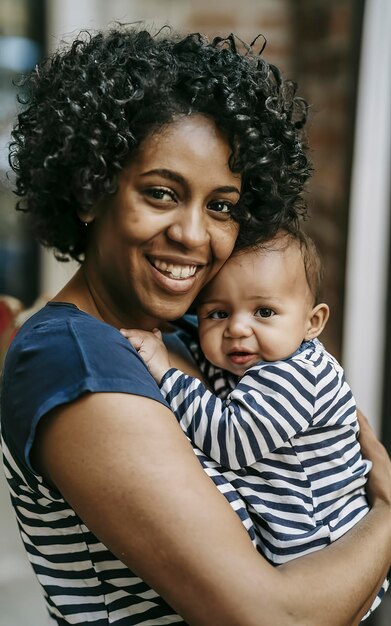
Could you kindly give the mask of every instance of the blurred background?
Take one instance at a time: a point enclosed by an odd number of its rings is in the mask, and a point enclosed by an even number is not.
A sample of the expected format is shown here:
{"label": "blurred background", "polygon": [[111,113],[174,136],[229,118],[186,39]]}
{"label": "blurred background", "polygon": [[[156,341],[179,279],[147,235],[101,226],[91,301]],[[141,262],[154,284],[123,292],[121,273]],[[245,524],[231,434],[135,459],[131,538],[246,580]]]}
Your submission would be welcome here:
{"label": "blurred background", "polygon": [[[285,76],[299,82],[299,92],[310,104],[308,138],[315,172],[307,193],[310,215],[306,227],[317,243],[325,263],[324,299],[330,305],[331,319],[322,338],[328,349],[342,362],[358,403],[391,452],[391,323],[390,256],[391,88],[391,3],[386,0],[220,0],[37,0],[0,0],[0,294],[12,295],[11,306],[31,307],[38,300],[55,294],[77,268],[71,263],[61,264],[35,243],[21,215],[16,212],[7,155],[11,128],[18,109],[15,81],[65,40],[69,41],[82,29],[101,29],[115,22],[143,22],[148,29],[167,24],[183,33],[198,31],[211,35],[227,35],[232,32],[249,43],[261,32],[267,41],[264,57],[281,68]],[[44,626],[46,619],[39,589],[22,550],[1,473],[0,480],[0,626]],[[391,622],[391,602],[389,597],[367,622],[368,626],[389,626]],[[0,334],[4,322],[0,313]]]}

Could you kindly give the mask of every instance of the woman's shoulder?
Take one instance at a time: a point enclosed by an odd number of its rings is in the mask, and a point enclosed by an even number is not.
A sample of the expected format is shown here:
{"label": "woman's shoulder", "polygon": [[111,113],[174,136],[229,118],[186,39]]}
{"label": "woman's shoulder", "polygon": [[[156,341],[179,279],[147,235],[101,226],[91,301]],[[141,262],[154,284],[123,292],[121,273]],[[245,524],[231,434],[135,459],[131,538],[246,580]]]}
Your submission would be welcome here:
{"label": "woman's shoulder", "polygon": [[116,364],[120,362],[122,367],[131,358],[140,361],[137,353],[115,328],[85,313],[72,304],[64,303],[49,303],[26,321],[16,334],[7,353],[4,365],[4,385],[7,386],[10,376],[13,380],[17,372],[21,385],[35,378],[34,373],[38,376],[55,377],[63,386],[72,381],[80,380],[88,376],[101,375],[113,368],[117,370]]}
{"label": "woman's shoulder", "polygon": [[165,404],[158,387],[150,375],[145,364],[134,349],[118,330],[84,313],[72,305],[57,305],[49,304],[28,320],[19,331],[12,343],[5,361],[1,398],[1,415],[3,435],[14,454],[29,466],[29,454],[34,438],[37,425],[41,418],[56,407],[73,402],[84,393],[125,393],[144,396]]}
{"label": "woman's shoulder", "polygon": [[116,328],[85,313],[73,305],[65,303],[48,303],[44,308],[28,319],[15,336],[6,357],[3,375],[3,385],[6,399],[11,388],[14,396],[23,398],[51,392],[65,397],[66,390],[73,390],[78,395],[84,391],[103,391],[132,392],[128,382],[133,381],[138,385],[155,386],[157,391],[153,395],[160,398],[160,394],[144,362],[130,343]]}
{"label": "woman's shoulder", "polygon": [[137,354],[116,328],[82,311],[75,304],[59,302],[49,302],[26,321],[17,332],[11,344],[6,359],[12,358],[14,354],[19,355],[25,351],[31,352],[32,348],[37,353],[55,349],[54,358],[58,359],[63,347],[67,351],[72,350],[72,346],[79,349],[95,349],[103,344],[108,348],[107,341],[113,341],[113,350],[119,342],[131,351]]}
{"label": "woman's shoulder", "polygon": [[93,328],[95,327],[101,329],[101,332],[108,331],[116,331],[113,327],[84,312],[74,304],[65,302],[50,301],[32,315],[28,317],[19,330],[12,345],[19,340],[24,340],[32,334],[40,331],[48,333],[52,332],[55,333],[60,328],[75,325],[79,327]]}

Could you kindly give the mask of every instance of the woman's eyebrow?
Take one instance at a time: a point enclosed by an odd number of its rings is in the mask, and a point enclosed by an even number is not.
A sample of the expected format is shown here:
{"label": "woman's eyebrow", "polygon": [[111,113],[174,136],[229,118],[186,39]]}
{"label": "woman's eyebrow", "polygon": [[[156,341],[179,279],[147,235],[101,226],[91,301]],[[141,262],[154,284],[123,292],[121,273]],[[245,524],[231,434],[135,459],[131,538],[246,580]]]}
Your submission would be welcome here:
{"label": "woman's eyebrow", "polygon": [[182,175],[173,171],[162,168],[158,168],[156,169],[150,170],[141,174],[142,178],[143,177],[154,175],[158,175],[169,180],[185,185],[186,181]]}
{"label": "woman's eyebrow", "polygon": [[[158,168],[156,169],[150,170],[141,174],[142,177],[157,175],[172,181],[176,182],[185,186],[188,184],[184,177],[180,174],[176,172],[162,168]],[[221,186],[213,190],[216,192],[223,193],[235,193],[240,195],[240,191],[237,187],[233,186]]]}
{"label": "woman's eyebrow", "polygon": [[233,186],[222,186],[217,188],[213,191],[216,191],[222,193],[235,193],[239,195],[240,195],[240,191],[237,187]]}

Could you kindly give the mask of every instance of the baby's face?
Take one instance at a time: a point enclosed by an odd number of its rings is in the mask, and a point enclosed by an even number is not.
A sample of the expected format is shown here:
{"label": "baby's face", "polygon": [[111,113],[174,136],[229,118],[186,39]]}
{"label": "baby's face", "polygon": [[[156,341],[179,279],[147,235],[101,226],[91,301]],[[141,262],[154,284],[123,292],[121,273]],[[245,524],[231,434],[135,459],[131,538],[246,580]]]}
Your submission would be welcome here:
{"label": "baby's face", "polygon": [[198,309],[199,331],[201,346],[207,358],[214,364],[239,376],[247,369],[258,361],[274,361],[286,358],[296,351],[307,334],[311,326],[311,314],[313,310],[313,297],[307,282],[301,251],[296,242],[283,247],[277,245],[274,250],[245,252],[229,259],[219,273],[202,292]]}

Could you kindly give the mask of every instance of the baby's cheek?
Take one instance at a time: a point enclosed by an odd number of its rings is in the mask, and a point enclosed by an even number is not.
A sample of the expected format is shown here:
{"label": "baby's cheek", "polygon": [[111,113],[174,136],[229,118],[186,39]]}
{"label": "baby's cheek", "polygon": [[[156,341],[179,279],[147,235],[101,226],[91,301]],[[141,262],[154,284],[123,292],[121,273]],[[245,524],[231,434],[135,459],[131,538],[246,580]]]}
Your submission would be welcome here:
{"label": "baby's cheek", "polygon": [[205,356],[210,362],[219,367],[225,367],[222,337],[223,331],[211,325],[205,329],[201,337],[200,333],[200,345]]}

